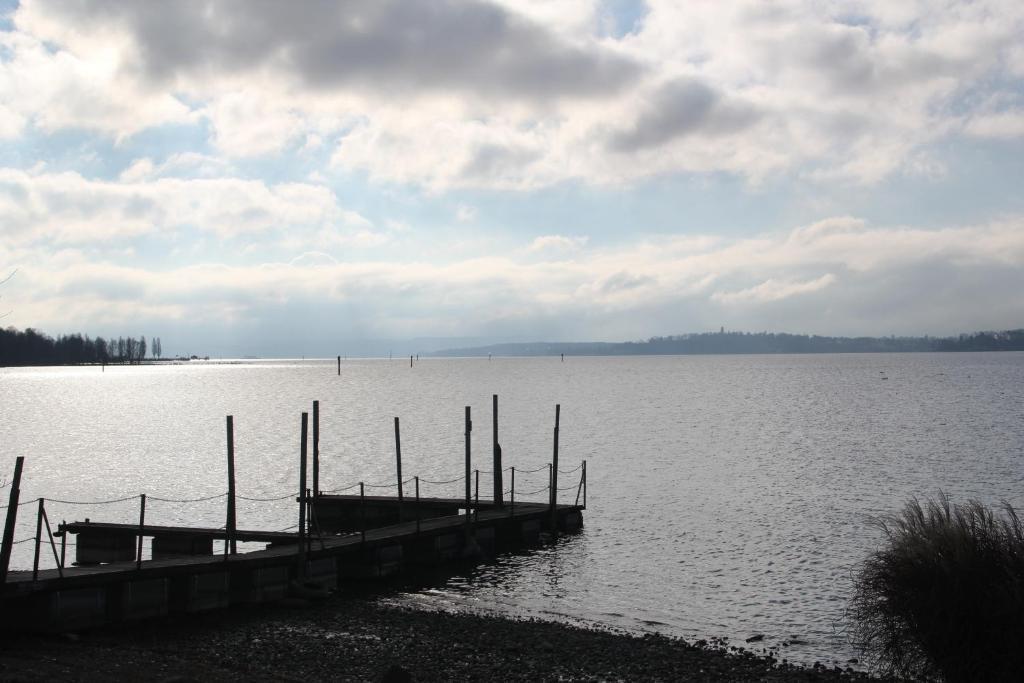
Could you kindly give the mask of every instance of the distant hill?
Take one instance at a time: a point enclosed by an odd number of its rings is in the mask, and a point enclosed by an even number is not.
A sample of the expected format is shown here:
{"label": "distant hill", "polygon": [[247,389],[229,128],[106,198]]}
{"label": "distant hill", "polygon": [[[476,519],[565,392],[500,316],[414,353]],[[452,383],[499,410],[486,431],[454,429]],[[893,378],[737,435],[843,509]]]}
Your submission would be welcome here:
{"label": "distant hill", "polygon": [[1011,351],[1024,351],[1024,328],[997,332],[978,332],[950,337],[836,337],[762,332],[758,333],[740,332],[697,333],[651,338],[645,341],[616,342],[549,342],[509,343],[475,347],[447,349],[428,354],[437,357],[521,356],[556,356],[561,354],[580,356],[731,354],[774,354],[920,352]]}

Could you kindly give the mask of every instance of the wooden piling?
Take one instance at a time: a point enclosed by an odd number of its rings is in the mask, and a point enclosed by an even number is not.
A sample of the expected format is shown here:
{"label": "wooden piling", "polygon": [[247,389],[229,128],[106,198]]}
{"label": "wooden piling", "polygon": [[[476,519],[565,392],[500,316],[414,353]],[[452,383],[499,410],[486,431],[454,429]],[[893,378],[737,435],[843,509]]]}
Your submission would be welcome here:
{"label": "wooden piling", "polygon": [[298,524],[299,546],[299,569],[300,575],[304,575],[305,569],[306,536],[306,503],[307,453],[308,413],[302,411],[301,416],[300,460],[299,495],[299,520]]}
{"label": "wooden piling", "polygon": [[236,498],[234,452],[233,417],[229,414],[226,419],[228,486],[226,521],[225,527],[227,538],[225,544],[225,555],[237,553],[236,530]]}
{"label": "wooden piling", "polygon": [[337,358],[337,375],[340,376],[341,372],[341,358],[340,354]]}
{"label": "wooden piling", "polygon": [[313,402],[313,426],[312,430],[313,442],[312,477],[312,496],[319,496],[319,400]]}
{"label": "wooden piling", "polygon": [[140,494],[140,510],[137,546],[136,569],[141,569],[141,567],[143,552],[145,521],[146,498],[146,494]]}
{"label": "wooden piling", "polygon": [[515,468],[514,466],[510,468],[511,475],[510,498],[510,516],[514,515],[515,501]]}
{"label": "wooden piling", "polygon": [[44,510],[44,498],[38,498],[37,520],[34,549],[33,570],[33,581],[36,581],[38,577],[41,541],[42,521]]}
{"label": "wooden piling", "polygon": [[420,507],[419,480],[419,476],[415,476],[414,479],[415,484],[416,518],[416,533],[419,534],[421,529],[421,519],[422,513]]}
{"label": "wooden piling", "polygon": [[13,541],[20,495],[20,484],[24,460],[24,456],[17,456],[15,464],[15,468],[11,486],[5,524],[0,551],[0,587],[6,582],[13,545]]}
{"label": "wooden piling", "polygon": [[499,427],[498,406],[498,394],[493,394],[492,399],[493,425],[492,443],[493,455],[493,504],[498,507],[503,507],[503,488],[502,455],[501,449],[498,438]]}
{"label": "wooden piling", "polygon": [[410,355],[410,368],[414,367],[413,366],[413,355]]}
{"label": "wooden piling", "polygon": [[553,439],[553,453],[551,467],[550,492],[550,498],[549,503],[552,514],[552,522],[554,523],[554,516],[556,507],[558,478],[559,434],[560,410],[560,404],[556,404],[555,425]]}
{"label": "wooden piling", "polygon": [[401,457],[400,432],[399,417],[395,417],[394,422],[396,458],[397,487],[399,522],[404,521],[403,512],[402,462]]}
{"label": "wooden piling", "polygon": [[470,520],[471,504],[471,483],[470,479],[471,475],[471,431],[472,427],[470,406],[465,406],[465,496],[466,524],[468,529]]}

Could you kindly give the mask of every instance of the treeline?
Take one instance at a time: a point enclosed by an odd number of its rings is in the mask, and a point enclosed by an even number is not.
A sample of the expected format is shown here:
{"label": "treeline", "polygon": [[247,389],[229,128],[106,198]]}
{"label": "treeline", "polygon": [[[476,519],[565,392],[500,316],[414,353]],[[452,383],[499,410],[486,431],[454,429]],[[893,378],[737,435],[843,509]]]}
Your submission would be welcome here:
{"label": "treeline", "polygon": [[763,332],[757,333],[724,331],[653,337],[646,340],[616,343],[598,342],[551,343],[543,342],[502,344],[482,347],[443,350],[431,355],[452,357],[461,356],[485,356],[598,355],[684,355],[707,354],[778,354],[911,352],[1024,351],[1024,329],[996,332],[979,332],[951,337],[836,337]]}
{"label": "treeline", "polygon": [[144,336],[138,338],[124,337],[106,339],[102,337],[91,338],[87,335],[76,334],[64,335],[54,338],[30,328],[23,331],[8,328],[0,330],[0,366],[27,366],[116,363],[137,363],[150,356],[160,358],[162,354],[162,345],[159,337],[153,338],[150,345]]}

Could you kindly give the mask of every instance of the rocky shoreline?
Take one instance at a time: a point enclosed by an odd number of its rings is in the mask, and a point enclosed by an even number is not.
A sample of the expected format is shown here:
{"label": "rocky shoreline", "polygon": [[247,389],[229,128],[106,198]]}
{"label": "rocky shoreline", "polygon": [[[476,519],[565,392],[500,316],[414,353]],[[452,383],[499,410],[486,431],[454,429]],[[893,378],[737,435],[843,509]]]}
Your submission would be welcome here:
{"label": "rocky shoreline", "polygon": [[121,681],[138,679],[173,681],[229,681],[350,680],[355,681],[510,680],[813,681],[866,680],[865,674],[848,670],[796,667],[768,656],[757,655],[719,643],[692,643],[657,635],[637,635],[536,620],[514,620],[499,617],[435,612],[386,604],[374,597],[334,597],[320,602],[289,601],[275,606],[232,610],[210,615],[177,618],[74,635],[44,636],[5,634],[0,647],[0,681]]}

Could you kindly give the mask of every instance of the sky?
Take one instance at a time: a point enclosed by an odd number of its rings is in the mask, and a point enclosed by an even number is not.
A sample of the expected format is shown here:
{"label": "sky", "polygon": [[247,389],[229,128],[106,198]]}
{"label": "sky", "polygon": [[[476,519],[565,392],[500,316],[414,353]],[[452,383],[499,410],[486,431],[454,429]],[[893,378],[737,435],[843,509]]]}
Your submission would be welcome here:
{"label": "sky", "polygon": [[846,335],[936,335],[1024,326],[1024,4],[1017,0],[629,1],[625,0],[219,1],[0,0],[0,280],[0,324],[49,332],[161,337],[165,354],[328,356],[414,339],[425,350],[458,342],[627,340],[719,329]]}

